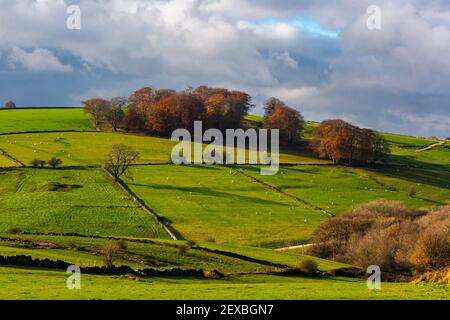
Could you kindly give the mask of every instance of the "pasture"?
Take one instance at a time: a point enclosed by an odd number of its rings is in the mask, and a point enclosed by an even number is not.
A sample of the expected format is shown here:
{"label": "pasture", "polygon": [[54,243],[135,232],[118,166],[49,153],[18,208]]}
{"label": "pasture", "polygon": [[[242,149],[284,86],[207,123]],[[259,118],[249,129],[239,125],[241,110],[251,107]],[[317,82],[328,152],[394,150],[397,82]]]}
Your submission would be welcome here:
{"label": "pasture", "polygon": [[[173,148],[177,143],[168,139],[148,136],[117,133],[95,132],[61,132],[59,133],[39,133],[15,135],[6,135],[0,136],[0,149],[6,150],[12,156],[28,165],[32,159],[36,158],[47,160],[53,157],[58,157],[62,159],[64,166],[77,166],[100,165],[114,144],[125,144],[133,148],[140,153],[139,164],[154,163],[169,163],[171,152]],[[279,160],[283,163],[326,163],[327,161],[313,158],[311,155],[296,151],[297,152],[281,152]]]}
{"label": "pasture", "polygon": [[[294,268],[300,266],[301,262],[306,258],[315,260],[321,270],[326,271],[345,267],[347,265],[308,256],[301,253],[293,253],[285,256],[284,254],[268,249],[255,248],[205,243],[190,245],[185,241],[171,241],[156,239],[150,239],[129,238],[125,237],[126,249],[113,263],[117,266],[126,265],[136,270],[148,268],[163,270],[171,268],[194,269],[202,269],[206,271],[217,270],[225,274],[233,274],[245,272],[263,272],[274,271],[278,268],[269,265],[273,263],[287,265]],[[45,235],[37,235],[25,234],[23,235],[11,235],[0,241],[0,256],[15,256],[21,254],[42,259],[47,258],[76,264],[82,267],[103,266],[101,251],[105,245],[115,241],[109,238]],[[229,253],[239,254],[240,258],[226,255]]]}
{"label": "pasture", "polygon": [[82,131],[93,130],[90,118],[81,108],[50,108],[46,109],[4,109],[0,110],[0,134],[11,133],[46,131],[56,131],[71,130]]}
{"label": "pasture", "polygon": [[[278,175],[272,176],[260,176],[258,167],[244,167],[245,172],[262,181],[300,198],[334,214],[338,214],[349,209],[354,205],[366,203],[373,200],[381,199],[401,201],[410,206],[418,208],[439,205],[445,205],[450,200],[450,172],[440,170],[424,169],[414,169],[398,167],[383,167],[368,169],[343,167],[297,166],[295,167],[282,167]],[[410,196],[409,191],[413,188],[417,191],[414,196]]]}
{"label": "pasture", "polygon": [[24,232],[35,232],[76,233],[90,235],[129,236],[158,238],[156,237],[168,237],[159,225],[154,222],[150,217],[97,170],[57,170],[35,169],[17,169],[17,170],[0,171],[0,233],[6,233],[14,228]]}
{"label": "pasture", "polygon": [[142,278],[138,280],[124,276],[104,276],[82,275],[82,290],[67,290],[66,285],[67,273],[58,271],[39,270],[5,267],[0,267],[0,295],[5,299],[24,299],[31,300],[46,299],[51,300],[76,299],[85,300],[92,299],[181,300],[209,300],[213,299],[244,300],[295,299],[302,300],[324,299],[339,300],[349,299],[364,300],[429,300],[448,299],[449,293],[449,288],[432,285],[415,285],[407,283],[383,283],[382,290],[368,290],[365,280],[341,278],[314,278],[261,275],[243,275],[230,277],[222,280],[217,280],[193,278]]}
{"label": "pasture", "polygon": [[133,168],[134,180],[124,180],[130,188],[154,210],[186,238],[197,241],[212,240],[210,241],[238,243],[259,246],[283,246],[285,242],[304,242],[308,240],[317,226],[328,218],[326,215],[258,184],[236,171],[229,168],[214,166],[165,166],[140,166]]}
{"label": "pasture", "polygon": [[[115,266],[126,265],[136,270],[146,268],[165,270],[170,268],[216,270],[226,275],[223,279],[113,276],[82,275],[82,291],[66,290],[66,272],[0,265],[0,298],[5,299],[334,299],[449,299],[448,287],[402,283],[383,283],[381,291],[369,291],[364,280],[332,277],[276,276],[268,274],[279,270],[274,264],[297,269],[306,258],[316,261],[320,270],[327,271],[351,266],[336,262],[307,256],[302,248],[280,252],[272,249],[308,242],[317,226],[329,219],[331,214],[340,214],[353,206],[377,199],[399,200],[415,208],[429,207],[446,204],[450,199],[450,152],[449,143],[421,153],[415,151],[433,144],[436,140],[389,134],[382,134],[392,143],[393,155],[389,164],[363,168],[330,166],[328,161],[317,159],[306,151],[282,149],[281,162],[294,166],[282,166],[277,176],[260,176],[259,166],[180,166],[168,165],[170,154],[175,143],[165,138],[110,132],[93,132],[90,118],[79,109],[0,110],[0,148],[27,165],[35,158],[46,160],[57,156],[64,161],[61,169],[16,168],[16,163],[0,154],[0,256],[26,255],[36,259],[60,260],[82,266],[104,266],[101,249],[119,238],[125,239],[127,246],[114,261]],[[139,164],[132,168],[133,179],[123,178],[129,188],[186,240],[175,241],[136,203],[97,168],[114,144],[125,144],[140,152]],[[317,123],[308,121],[305,125],[305,139],[309,140]],[[262,116],[248,116],[247,120],[253,127],[261,124]],[[44,132],[59,130],[90,131],[86,132]]]}

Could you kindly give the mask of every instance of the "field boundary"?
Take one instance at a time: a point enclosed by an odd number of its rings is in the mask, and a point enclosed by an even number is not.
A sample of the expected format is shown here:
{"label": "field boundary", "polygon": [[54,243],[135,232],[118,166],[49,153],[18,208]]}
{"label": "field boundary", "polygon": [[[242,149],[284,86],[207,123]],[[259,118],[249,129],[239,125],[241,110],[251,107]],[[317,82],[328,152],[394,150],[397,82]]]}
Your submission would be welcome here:
{"label": "field boundary", "polygon": [[10,160],[18,164],[20,168],[21,167],[26,167],[26,165],[24,163],[10,155],[9,153],[4,150],[0,148],[0,154],[4,156]]}
{"label": "field boundary", "polygon": [[284,191],[282,189],[275,186],[269,184],[240,170],[236,170],[235,168],[232,169],[259,184],[273,191],[275,191],[300,203],[308,206],[315,210],[319,211],[330,217],[334,217],[334,214],[324,209],[305,200]]}
{"label": "field boundary", "polygon": [[[184,240],[180,233],[173,228],[167,225],[163,222],[158,214],[152,209],[140,198],[120,179],[116,183],[120,188],[138,204],[140,205],[142,209],[150,215],[155,221],[158,224],[166,231],[173,240]],[[114,180],[113,176],[107,170],[103,170],[108,177]]]}
{"label": "field boundary", "polygon": [[100,133],[99,131],[93,130],[52,130],[44,131],[46,130],[42,131],[24,131],[18,132],[4,133],[0,133],[0,136],[21,135],[28,134],[35,134],[54,133]]}
{"label": "field boundary", "polygon": [[[112,240],[118,241],[121,240],[138,243],[166,246],[174,248],[179,248],[178,244],[159,242],[148,239],[138,239],[123,237],[89,235],[85,235],[74,233],[65,234],[53,233],[26,232],[24,233],[17,234],[17,236],[23,235],[28,236],[50,236],[75,237],[91,239]],[[262,265],[272,267],[283,269],[289,268],[288,265],[273,262],[255,258],[245,255],[229,251],[208,248],[201,245],[193,245],[190,250],[196,250],[214,254],[227,257],[245,261]],[[27,243],[28,242],[34,242],[26,238],[19,238],[0,236],[0,240],[8,241],[21,242]]]}

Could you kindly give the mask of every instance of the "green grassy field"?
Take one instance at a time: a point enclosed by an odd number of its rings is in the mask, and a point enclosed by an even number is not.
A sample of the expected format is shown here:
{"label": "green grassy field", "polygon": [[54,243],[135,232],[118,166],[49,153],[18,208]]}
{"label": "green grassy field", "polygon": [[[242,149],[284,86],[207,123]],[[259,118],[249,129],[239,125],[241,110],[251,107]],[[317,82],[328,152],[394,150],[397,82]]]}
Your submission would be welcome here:
{"label": "green grassy field", "polygon": [[355,279],[339,278],[317,278],[285,277],[262,275],[244,275],[231,277],[223,280],[210,280],[191,278],[150,278],[132,279],[122,276],[102,276],[82,275],[81,282],[81,290],[68,290],[66,286],[67,274],[63,272],[4,267],[0,267],[0,294],[3,299],[48,299],[52,300],[73,299],[130,299],[141,300],[145,299],[168,300],[204,300],[217,299],[240,300],[270,300],[291,299],[295,300],[334,299],[338,300],[349,299],[379,300],[388,299],[396,300],[403,299],[422,299],[426,300],[449,299],[449,289],[444,287],[429,285],[415,285],[404,283],[383,283],[380,291],[367,290],[365,281]]}
{"label": "green grassy field", "polygon": [[170,221],[172,226],[188,239],[203,241],[210,239],[219,242],[229,242],[247,244],[259,246],[282,246],[285,241],[300,242],[308,240],[315,228],[328,218],[325,214],[312,210],[306,206],[259,185],[248,178],[228,168],[208,166],[167,166],[142,166],[134,168],[134,181],[125,180],[129,187],[154,210],[161,216]]}
{"label": "green grassy field", "polygon": [[2,155],[0,155],[0,168],[11,167],[15,167],[18,165],[15,162]]}
{"label": "green grassy field", "polygon": [[[12,135],[8,135],[0,136],[0,149],[6,150],[12,156],[28,165],[32,159],[37,158],[47,160],[53,157],[60,157],[63,161],[63,165],[67,166],[100,165],[114,144],[125,144],[132,147],[140,153],[139,163],[169,163],[171,152],[176,143],[168,139],[119,133],[93,132],[65,132],[63,133],[47,133]],[[326,163],[327,161],[313,158],[311,155],[296,151],[282,152],[279,160],[283,163]]]}
{"label": "green grassy field", "polygon": [[[186,248],[187,244],[185,241],[152,240],[132,238],[126,238],[127,247],[123,254],[114,261],[115,266],[127,265],[136,270],[147,268],[162,269],[175,268],[189,269],[218,270],[225,274],[258,273],[278,270],[269,263],[282,264],[294,268],[299,267],[304,259],[311,259],[317,262],[320,270],[325,271],[337,269],[348,266],[340,263],[325,260],[298,253],[286,254],[267,249],[204,243],[199,243],[183,251],[179,248]],[[107,238],[92,238],[72,236],[38,235],[9,235],[0,240],[0,256],[9,256],[24,255],[40,259],[47,258],[54,260],[60,260],[84,267],[89,266],[104,266],[100,251],[105,245],[115,241]],[[250,259],[228,256],[222,252],[235,253]],[[256,262],[251,259],[256,259],[262,262]],[[216,253],[210,250],[220,250]],[[26,244],[23,240],[27,240]]]}
{"label": "green grassy field", "polygon": [[[320,207],[332,213],[337,214],[349,209],[355,205],[378,199],[395,200],[401,201],[410,206],[418,208],[439,205],[444,205],[450,201],[450,173],[442,170],[398,168],[385,167],[377,169],[370,169],[340,167],[297,166],[295,167],[282,167],[278,175],[272,176],[260,176],[258,167],[243,167],[245,171],[258,179]],[[408,196],[410,188],[416,188],[417,194],[413,197]]]}
{"label": "green grassy field", "polygon": [[[364,280],[347,278],[275,276],[267,274],[276,270],[274,263],[297,269],[305,259],[314,259],[322,271],[350,267],[340,263],[306,256],[302,249],[280,252],[272,249],[308,242],[316,227],[330,218],[319,207],[332,214],[339,214],[355,205],[377,199],[399,200],[415,208],[447,204],[450,200],[450,143],[419,153],[415,151],[433,144],[435,140],[388,134],[383,135],[392,143],[393,155],[389,165],[367,168],[338,167],[314,165],[282,166],[277,176],[261,176],[257,165],[230,168],[217,166],[181,166],[165,165],[175,143],[163,138],[106,132],[20,133],[25,131],[92,130],[90,118],[80,109],[0,110],[0,148],[27,165],[33,158],[49,159],[54,156],[62,158],[64,167],[56,170],[23,168],[3,169],[17,164],[0,155],[0,256],[25,255],[40,259],[61,260],[82,266],[103,266],[101,248],[115,240],[107,238],[112,236],[126,239],[127,247],[114,261],[115,266],[126,265],[134,269],[151,268],[165,270],[170,268],[216,270],[227,275],[224,279],[142,277],[82,275],[82,291],[66,290],[66,272],[0,266],[0,299],[260,299],[450,299],[449,288],[432,285],[416,285],[405,283],[383,283],[381,291],[369,291]],[[128,145],[140,152],[140,165],[132,169],[134,179],[123,179],[132,191],[187,240],[195,240],[194,244],[183,241],[173,241],[151,217],[98,169],[87,166],[100,164],[113,145],[120,143]],[[306,152],[297,150],[283,150],[281,163],[302,164],[329,164]],[[316,122],[306,122],[305,139],[311,138]],[[263,119],[259,116],[249,116],[248,121],[257,127]],[[408,196],[411,187],[417,190],[415,196]],[[67,233],[91,236],[82,237]]]}
{"label": "green grassy field", "polygon": [[80,131],[93,130],[90,117],[81,110],[83,109],[75,108],[62,109],[26,109],[0,110],[0,134],[39,131],[75,130]]}
{"label": "green grassy field", "polygon": [[14,228],[29,232],[45,232],[90,234],[131,236],[168,237],[165,233],[150,217],[128,198],[97,170],[48,170],[19,169],[0,172],[0,232],[5,233]]}

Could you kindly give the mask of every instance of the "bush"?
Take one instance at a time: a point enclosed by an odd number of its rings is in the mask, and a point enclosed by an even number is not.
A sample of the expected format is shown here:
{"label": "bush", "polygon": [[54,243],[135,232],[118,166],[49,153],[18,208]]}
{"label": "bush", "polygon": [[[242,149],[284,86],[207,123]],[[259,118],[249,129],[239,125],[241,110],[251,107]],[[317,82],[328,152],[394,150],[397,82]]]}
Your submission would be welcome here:
{"label": "bush", "polygon": [[114,260],[120,256],[122,252],[122,251],[118,244],[116,243],[109,243],[102,248],[101,252],[102,258],[103,256],[103,261],[106,267],[110,268],[114,266]]}
{"label": "bush", "polygon": [[126,241],[122,239],[121,239],[116,242],[117,246],[122,252],[127,250],[128,249],[128,245]]}
{"label": "bush", "polygon": [[31,166],[35,168],[40,168],[38,167],[42,168],[45,167],[46,163],[46,161],[45,160],[41,160],[37,158],[33,159],[30,163]]}
{"label": "bush", "polygon": [[414,271],[435,270],[450,266],[450,206],[440,208],[436,210],[431,210],[427,213],[422,211],[411,209],[398,202],[383,201],[374,201],[365,205],[359,206],[348,212],[331,219],[316,229],[312,245],[309,249],[309,254],[323,258],[332,259],[362,267],[366,267],[370,265],[378,265],[386,272],[405,272],[411,275]]}
{"label": "bush", "polygon": [[180,255],[186,255],[189,249],[190,248],[186,245],[180,245],[179,247],[178,245],[178,250]]}
{"label": "bush", "polygon": [[8,230],[8,233],[11,234],[21,234],[22,232],[22,230],[18,228],[12,228]]}
{"label": "bush", "polygon": [[12,101],[9,101],[5,103],[4,108],[9,109],[14,109],[16,108],[16,104]]}
{"label": "bush", "polygon": [[48,163],[50,167],[55,168],[58,166],[60,166],[62,164],[62,160],[59,158],[54,157],[50,159]]}
{"label": "bush", "polygon": [[441,268],[448,267],[450,264],[450,240],[449,233],[444,230],[435,231],[431,230],[427,230],[419,239],[416,246],[411,255],[411,262],[421,269],[426,270],[437,270]]}
{"label": "bush", "polygon": [[302,261],[300,265],[300,270],[306,273],[315,273],[318,271],[319,271],[317,262],[311,259],[308,258],[303,260]]}
{"label": "bush", "polygon": [[189,247],[190,248],[192,248],[196,246],[197,245],[195,241],[189,240],[188,239],[187,244]]}

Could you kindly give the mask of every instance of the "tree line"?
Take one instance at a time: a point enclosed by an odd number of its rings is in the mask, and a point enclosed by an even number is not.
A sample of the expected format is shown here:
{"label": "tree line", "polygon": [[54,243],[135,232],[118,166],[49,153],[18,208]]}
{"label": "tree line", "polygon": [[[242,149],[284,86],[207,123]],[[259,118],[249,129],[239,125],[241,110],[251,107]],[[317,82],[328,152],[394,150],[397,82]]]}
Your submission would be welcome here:
{"label": "tree line", "polygon": [[[95,125],[98,130],[107,125],[114,131],[121,129],[127,132],[143,132],[163,136],[170,136],[175,129],[186,129],[192,132],[195,121],[202,121],[204,130],[212,128],[222,130],[244,128],[244,119],[254,106],[251,96],[245,92],[205,86],[200,86],[179,92],[169,89],[156,89],[149,87],[142,88],[134,92],[128,97],[117,97],[110,100],[99,98],[89,99],[83,102],[84,110],[92,115]],[[317,156],[331,160],[336,164],[371,163],[386,159],[390,152],[389,145],[378,132],[368,129],[360,128],[342,120],[325,120],[314,130],[312,140],[309,147]],[[305,121],[301,113],[277,98],[269,98],[264,105],[264,121],[261,127],[268,129],[280,129],[280,145],[299,146],[301,142],[305,143],[304,136]]]}

